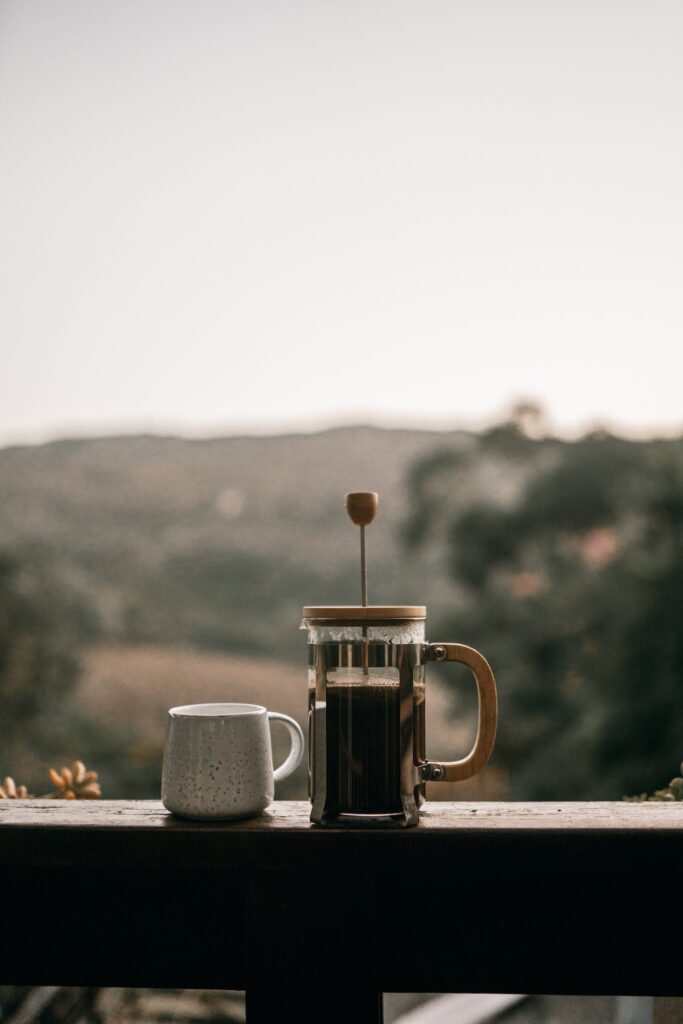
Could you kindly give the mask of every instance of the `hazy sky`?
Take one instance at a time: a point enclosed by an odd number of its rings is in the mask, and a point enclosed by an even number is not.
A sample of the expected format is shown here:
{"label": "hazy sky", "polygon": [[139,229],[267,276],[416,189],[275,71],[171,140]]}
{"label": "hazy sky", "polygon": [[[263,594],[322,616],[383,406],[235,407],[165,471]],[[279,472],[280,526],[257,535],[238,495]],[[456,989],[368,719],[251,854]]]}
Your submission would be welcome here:
{"label": "hazy sky", "polygon": [[492,421],[519,395],[543,401],[557,427],[571,431],[598,419],[634,432],[682,430],[683,240],[683,4],[678,0],[499,0],[361,0],[276,0],[0,0],[0,443],[145,428],[194,432],[251,431],[355,421],[457,425]]}

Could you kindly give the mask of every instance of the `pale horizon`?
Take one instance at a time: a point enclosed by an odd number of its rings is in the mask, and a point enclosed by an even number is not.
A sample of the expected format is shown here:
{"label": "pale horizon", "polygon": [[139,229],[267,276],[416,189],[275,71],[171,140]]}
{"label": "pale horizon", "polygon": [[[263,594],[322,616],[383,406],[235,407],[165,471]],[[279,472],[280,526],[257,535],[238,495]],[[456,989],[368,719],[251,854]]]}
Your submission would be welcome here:
{"label": "pale horizon", "polygon": [[[0,450],[11,448],[34,447],[65,441],[123,439],[144,436],[185,440],[215,440],[237,438],[302,436],[336,430],[369,428],[383,430],[421,431],[446,434],[460,431],[476,433],[484,431],[507,420],[511,411],[510,407],[501,410],[499,415],[477,421],[463,422],[449,422],[429,419],[415,420],[387,419],[374,421],[367,417],[363,417],[325,421],[295,421],[261,425],[217,424],[194,425],[151,423],[105,423],[32,431],[0,438]],[[664,425],[659,428],[633,429],[605,418],[597,418],[567,427],[560,426],[547,414],[543,419],[544,427],[538,436],[556,437],[566,441],[578,440],[594,432],[604,431],[617,437],[632,441],[667,440],[683,438],[683,425]]]}

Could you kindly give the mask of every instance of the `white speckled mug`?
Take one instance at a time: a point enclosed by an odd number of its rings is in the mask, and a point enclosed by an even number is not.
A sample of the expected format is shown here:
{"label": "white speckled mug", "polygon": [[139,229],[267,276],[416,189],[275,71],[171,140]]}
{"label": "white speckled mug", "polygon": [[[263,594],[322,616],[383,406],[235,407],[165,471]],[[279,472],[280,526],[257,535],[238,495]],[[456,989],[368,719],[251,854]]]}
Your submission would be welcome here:
{"label": "white speckled mug", "polygon": [[[185,705],[170,709],[164,753],[161,797],[165,808],[179,816],[197,819],[224,819],[257,816],[274,798],[274,783],[290,775],[301,762],[304,746],[303,734],[298,724],[290,717],[253,704],[226,703]],[[291,734],[291,750],[282,765],[273,770],[269,722],[273,720],[282,722]]]}

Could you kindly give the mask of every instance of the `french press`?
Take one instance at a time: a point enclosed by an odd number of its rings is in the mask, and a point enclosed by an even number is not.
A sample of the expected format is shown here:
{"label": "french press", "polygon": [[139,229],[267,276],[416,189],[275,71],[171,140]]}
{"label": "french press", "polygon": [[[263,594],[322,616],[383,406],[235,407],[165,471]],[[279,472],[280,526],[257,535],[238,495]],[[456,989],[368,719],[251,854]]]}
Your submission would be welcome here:
{"label": "french press", "polygon": [[[363,603],[358,606],[308,606],[303,609],[302,628],[308,629],[309,701],[309,789],[312,806],[311,820],[322,825],[382,821],[415,826],[425,797],[425,782],[457,781],[472,777],[483,767],[493,750],[497,720],[497,698],[494,677],[486,659],[475,649],[458,643],[427,643],[425,637],[426,608],[422,606],[368,606],[364,527],[372,521],[377,509],[377,495],[365,493],[347,495],[347,511],[361,529],[361,572]],[[429,761],[426,751],[425,722],[425,672],[428,661],[457,661],[471,669],[478,690],[478,731],[471,753],[459,760],[447,762]]]}

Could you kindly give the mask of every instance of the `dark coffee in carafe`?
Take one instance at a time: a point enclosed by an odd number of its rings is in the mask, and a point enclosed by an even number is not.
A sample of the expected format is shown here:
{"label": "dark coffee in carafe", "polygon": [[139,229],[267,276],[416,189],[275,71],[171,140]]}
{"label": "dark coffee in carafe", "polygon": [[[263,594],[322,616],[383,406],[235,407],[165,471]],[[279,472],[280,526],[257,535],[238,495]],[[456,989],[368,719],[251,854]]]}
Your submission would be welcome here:
{"label": "dark coffee in carafe", "polygon": [[400,769],[401,762],[400,739],[400,689],[398,680],[391,680],[363,677],[356,679],[328,680],[326,725],[327,735],[327,796],[329,808],[337,813],[358,814],[388,814],[401,812]]}
{"label": "dark coffee in carafe", "polygon": [[[417,825],[426,783],[451,782],[469,778],[483,767],[493,747],[497,715],[496,690],[491,668],[479,652],[463,644],[426,643],[424,632],[425,610],[423,606],[306,606],[302,625],[308,632],[309,788],[311,799],[311,820],[320,824],[357,824],[362,816],[374,828],[382,824]],[[470,753],[456,761],[431,761],[427,755],[425,736],[425,668],[428,661],[456,661],[468,666],[475,678],[479,699],[477,737]]]}

